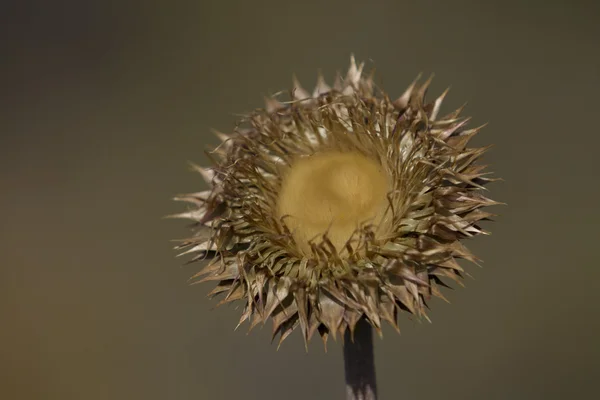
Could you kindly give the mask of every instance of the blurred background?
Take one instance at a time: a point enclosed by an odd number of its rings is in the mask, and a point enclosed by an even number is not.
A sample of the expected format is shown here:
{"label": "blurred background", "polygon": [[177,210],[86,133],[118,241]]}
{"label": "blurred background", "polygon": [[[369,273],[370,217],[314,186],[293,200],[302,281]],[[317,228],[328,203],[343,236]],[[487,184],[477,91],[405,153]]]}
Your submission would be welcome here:
{"label": "blurred background", "polygon": [[1,1],[0,182],[0,399],[341,399],[345,396],[341,344],[330,342],[326,353],[317,337],[307,354],[297,331],[278,350],[270,342],[270,325],[246,335],[247,325],[234,332],[240,311],[231,306],[218,309],[205,297],[212,284],[188,287],[186,281],[199,267],[174,258],[171,240],[187,235],[186,222],[160,219],[185,207],[170,200],[174,194],[205,189],[202,179],[189,170],[188,161],[207,163],[203,150],[218,143],[209,128],[231,131],[239,114],[261,106],[263,95],[289,89],[293,72],[310,88],[320,68],[328,79],[347,68],[351,52],[377,71],[378,82],[393,96],[398,96],[419,72],[436,73],[431,95],[453,85],[444,110],[449,112],[467,100],[474,125],[491,122],[474,141],[478,145],[496,144],[484,159],[504,182],[490,185],[492,198],[509,204],[495,209],[497,222],[484,225],[494,234],[467,243],[484,262],[482,269],[469,264],[467,288],[445,292],[453,304],[434,301],[431,324],[401,318],[401,336],[388,328],[376,343],[376,361],[381,399],[556,399],[594,397],[600,372],[598,257],[599,196],[597,153],[600,140],[597,124],[600,71],[598,3],[579,1],[240,1]]}

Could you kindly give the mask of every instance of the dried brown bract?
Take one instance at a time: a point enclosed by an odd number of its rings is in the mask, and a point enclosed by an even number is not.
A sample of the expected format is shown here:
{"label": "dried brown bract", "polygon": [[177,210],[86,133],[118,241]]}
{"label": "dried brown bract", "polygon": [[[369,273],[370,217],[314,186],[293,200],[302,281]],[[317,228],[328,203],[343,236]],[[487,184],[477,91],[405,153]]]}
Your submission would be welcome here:
{"label": "dried brown bract", "polygon": [[492,215],[481,208],[497,203],[483,196],[484,185],[492,180],[476,162],[488,148],[468,148],[467,143],[481,128],[466,129],[468,118],[460,117],[461,108],[445,116],[438,115],[445,93],[429,104],[424,100],[429,81],[419,85],[416,80],[395,102],[375,86],[372,77],[362,77],[363,64],[357,66],[353,57],[346,79],[338,78],[330,88],[320,76],[313,94],[308,93],[294,80],[291,101],[281,102],[275,98],[267,99],[265,108],[252,112],[231,135],[220,134],[223,143],[213,152],[214,166],[207,169],[196,167],[212,189],[176,198],[194,205],[189,211],[175,216],[195,220],[194,235],[176,247],[208,264],[192,278],[197,282],[214,281],[219,282],[210,295],[223,295],[220,304],[239,300],[246,303],[239,324],[249,319],[251,328],[272,318],[274,338],[279,336],[279,344],[298,326],[306,342],[317,332],[326,341],[328,336],[351,330],[362,316],[380,333],[383,319],[398,330],[397,317],[400,310],[425,317],[426,300],[433,296],[443,297],[438,288],[446,278],[460,283],[464,271],[456,260],[460,258],[475,262],[475,258],[461,243],[461,239],[485,233],[477,224]]}

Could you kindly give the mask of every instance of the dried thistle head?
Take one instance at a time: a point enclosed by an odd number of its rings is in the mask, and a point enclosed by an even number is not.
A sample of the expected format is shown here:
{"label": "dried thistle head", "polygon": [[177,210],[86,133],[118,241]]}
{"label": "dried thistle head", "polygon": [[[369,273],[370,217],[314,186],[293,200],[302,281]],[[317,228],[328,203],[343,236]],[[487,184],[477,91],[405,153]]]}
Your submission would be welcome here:
{"label": "dried thistle head", "polygon": [[192,261],[203,260],[208,264],[192,278],[195,282],[218,281],[210,296],[222,295],[221,304],[239,300],[246,303],[239,324],[249,319],[251,328],[270,319],[273,323],[273,338],[279,336],[279,344],[298,326],[306,343],[317,331],[326,343],[327,336],[353,330],[358,320],[364,316],[380,334],[383,319],[398,330],[397,317],[401,311],[425,317],[426,302],[432,295],[443,298],[439,287],[446,278],[460,283],[464,271],[455,259],[461,258],[476,262],[476,258],[461,244],[461,239],[485,233],[477,224],[492,215],[481,208],[496,203],[482,195],[483,185],[492,181],[476,162],[487,148],[468,148],[467,143],[481,128],[466,129],[468,118],[459,117],[460,109],[440,118],[439,111],[445,93],[429,104],[424,100],[429,81],[419,85],[416,80],[395,102],[375,86],[372,77],[362,77],[363,64],[357,66],[353,57],[345,80],[338,77],[332,89],[320,77],[313,93],[309,94],[295,80],[290,101],[280,102],[274,97],[266,99],[266,108],[253,111],[231,135],[218,134],[223,142],[211,153],[215,164],[209,169],[195,167],[211,186],[211,190],[179,196],[175,199],[193,204],[189,211],[175,216],[195,221],[193,237],[184,240],[177,248],[194,255]]}

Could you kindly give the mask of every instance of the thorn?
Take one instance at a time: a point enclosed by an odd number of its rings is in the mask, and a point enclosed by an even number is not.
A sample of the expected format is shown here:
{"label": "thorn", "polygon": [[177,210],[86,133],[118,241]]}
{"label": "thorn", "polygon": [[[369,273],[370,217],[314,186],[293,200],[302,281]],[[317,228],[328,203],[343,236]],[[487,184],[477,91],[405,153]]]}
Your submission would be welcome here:
{"label": "thorn", "polygon": [[432,73],[425,83],[419,87],[418,91],[419,97],[418,95],[419,101],[421,101],[422,102],[427,92],[428,88],[432,82],[435,75],[435,74]]}
{"label": "thorn", "polygon": [[370,71],[369,75],[364,81],[366,88],[367,89],[369,93],[372,93],[373,92],[374,82],[375,72],[375,68],[374,68]]}
{"label": "thorn", "polygon": [[283,107],[283,104],[274,98],[265,96],[264,101],[265,99],[265,105],[267,112],[272,113],[278,110]]}
{"label": "thorn", "polygon": [[216,174],[214,170],[213,169],[201,167],[191,162],[190,163],[194,171],[199,172],[202,176],[206,183],[211,184],[212,184],[214,178]]}
{"label": "thorn", "polygon": [[364,61],[358,67],[353,53],[351,55],[350,67],[347,74],[346,83],[350,83],[350,86],[357,87],[359,81],[364,67]]}
{"label": "thorn", "polygon": [[322,94],[329,92],[331,89],[326,83],[321,71],[319,71],[318,74],[317,78],[317,82],[313,93],[313,97],[317,97]]}
{"label": "thorn", "polygon": [[303,100],[309,98],[310,96],[308,92],[302,88],[296,76],[297,75],[293,75],[293,96],[295,100]]}
{"label": "thorn", "polygon": [[450,87],[449,87],[435,100],[433,109],[430,116],[430,120],[433,121],[436,119],[444,99],[450,90]]}
{"label": "thorn", "polygon": [[218,138],[223,142],[227,142],[230,138],[231,140],[231,136],[221,132],[215,129],[211,129],[211,132]]}
{"label": "thorn", "polygon": [[341,92],[343,89],[343,80],[339,71],[337,71],[336,74],[333,87],[335,90]]}
{"label": "thorn", "polygon": [[422,77],[422,73],[419,73],[417,76],[401,96],[393,102],[393,105],[398,109],[404,109],[407,107],[413,91],[417,83],[420,79]]}

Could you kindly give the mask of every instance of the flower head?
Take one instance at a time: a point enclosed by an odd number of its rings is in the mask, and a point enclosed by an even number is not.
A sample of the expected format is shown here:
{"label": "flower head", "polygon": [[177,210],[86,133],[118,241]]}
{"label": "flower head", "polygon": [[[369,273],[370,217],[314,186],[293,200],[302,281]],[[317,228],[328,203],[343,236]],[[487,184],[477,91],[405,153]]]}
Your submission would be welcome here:
{"label": "flower head", "polygon": [[223,295],[220,304],[239,300],[245,304],[239,324],[249,319],[251,328],[270,319],[273,323],[273,338],[279,336],[279,344],[298,327],[307,343],[316,331],[326,341],[328,336],[353,330],[358,320],[364,316],[379,333],[384,320],[397,329],[397,315],[402,311],[425,317],[426,302],[432,295],[443,298],[439,288],[448,279],[460,282],[464,271],[455,259],[461,258],[476,262],[476,258],[461,244],[461,239],[485,233],[477,224],[492,215],[481,207],[498,204],[482,195],[483,185],[492,180],[476,162],[487,148],[468,148],[467,143],[481,128],[466,129],[468,118],[460,118],[460,109],[440,118],[440,107],[446,92],[429,104],[424,100],[429,81],[421,85],[416,80],[395,102],[374,85],[372,77],[362,77],[363,64],[357,66],[353,57],[345,80],[338,77],[332,89],[321,78],[311,95],[295,81],[290,101],[281,102],[274,97],[266,99],[266,107],[250,113],[231,135],[218,134],[223,142],[211,153],[215,164],[210,168],[195,167],[211,186],[211,190],[179,196],[175,199],[192,203],[191,210],[177,216],[194,220],[194,234],[177,247],[195,256],[191,261],[204,260],[208,265],[191,279],[197,282],[218,281],[210,295]]}

